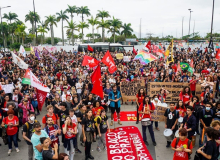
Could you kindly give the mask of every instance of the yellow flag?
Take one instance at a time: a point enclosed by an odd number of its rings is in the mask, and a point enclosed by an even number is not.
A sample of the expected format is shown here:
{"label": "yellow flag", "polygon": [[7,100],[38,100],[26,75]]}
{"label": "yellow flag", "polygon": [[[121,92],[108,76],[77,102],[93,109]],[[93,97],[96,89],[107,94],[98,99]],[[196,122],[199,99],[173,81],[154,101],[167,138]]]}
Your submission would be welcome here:
{"label": "yellow flag", "polygon": [[170,62],[174,62],[173,57],[173,38],[172,41],[171,40],[170,44],[167,49],[165,53],[165,54],[167,57],[167,64],[172,63]]}
{"label": "yellow flag", "polygon": [[34,51],[31,45],[30,46],[30,54],[31,54],[35,55]]}

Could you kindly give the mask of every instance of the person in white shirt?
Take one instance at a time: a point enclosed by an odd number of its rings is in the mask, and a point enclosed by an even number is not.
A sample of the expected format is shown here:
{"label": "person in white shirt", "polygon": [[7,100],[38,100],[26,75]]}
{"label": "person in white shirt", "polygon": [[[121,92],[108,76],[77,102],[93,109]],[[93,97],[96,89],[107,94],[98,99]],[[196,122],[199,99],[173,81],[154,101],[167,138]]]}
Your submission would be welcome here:
{"label": "person in white shirt", "polygon": [[[61,97],[62,102],[65,102],[66,100],[66,95],[71,93],[66,90],[68,89],[64,87],[63,90],[64,88],[63,93]],[[72,95],[70,99],[71,101],[72,99]]]}
{"label": "person in white shirt", "polygon": [[114,85],[116,82],[116,81],[113,76],[114,75],[111,75],[109,81],[110,85]]}
{"label": "person in white shirt", "polygon": [[78,100],[80,100],[80,96],[82,91],[83,84],[82,79],[79,79],[78,83],[76,83],[76,87],[78,98]]}

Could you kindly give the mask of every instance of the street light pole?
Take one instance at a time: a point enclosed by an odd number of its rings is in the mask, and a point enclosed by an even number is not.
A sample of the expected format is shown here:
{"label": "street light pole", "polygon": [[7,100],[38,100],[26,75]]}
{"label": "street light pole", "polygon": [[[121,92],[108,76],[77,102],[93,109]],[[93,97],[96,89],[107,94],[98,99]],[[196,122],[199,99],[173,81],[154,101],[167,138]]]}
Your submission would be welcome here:
{"label": "street light pole", "polygon": [[37,32],[36,23],[36,19],[35,6],[34,0],[33,1],[34,14],[35,28],[35,35],[36,33],[35,44],[33,45],[36,45],[37,41]]}
{"label": "street light pole", "polygon": [[212,13],[212,17],[211,26],[211,30],[210,41],[208,47],[209,48],[213,50],[214,50],[213,41],[212,37],[213,38],[212,36],[213,26],[214,10],[214,2],[216,1],[213,0],[213,4]]}
{"label": "street light pole", "polygon": [[183,25],[184,17],[182,17],[182,39],[183,37]]}
{"label": "street light pole", "polygon": [[[191,12],[194,12],[190,10],[192,9],[188,9],[190,12],[189,24],[189,28],[188,37],[190,34],[190,26],[191,16]],[[188,48],[189,46],[189,36],[188,38]]]}
{"label": "street light pole", "polygon": [[12,6],[7,6],[5,7],[0,7],[0,11],[1,25],[1,31],[3,39],[4,52],[5,52],[5,48],[4,39],[3,29],[2,24],[2,20],[1,9],[6,8],[8,8]]}

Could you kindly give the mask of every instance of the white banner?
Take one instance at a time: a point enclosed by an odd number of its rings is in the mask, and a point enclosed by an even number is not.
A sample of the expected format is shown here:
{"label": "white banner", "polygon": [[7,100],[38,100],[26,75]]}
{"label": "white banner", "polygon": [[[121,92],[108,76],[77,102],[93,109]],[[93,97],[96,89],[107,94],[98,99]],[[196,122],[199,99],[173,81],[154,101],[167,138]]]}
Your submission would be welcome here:
{"label": "white banner", "polygon": [[1,85],[3,90],[4,90],[6,94],[10,93],[14,93],[13,92],[14,87],[13,84],[9,84],[5,85]]}
{"label": "white banner", "polygon": [[47,86],[40,82],[36,76],[31,72],[29,73],[31,73],[30,77],[31,81],[31,86],[34,87],[35,87],[39,90],[46,92],[50,92],[50,90]]}
{"label": "white banner", "polygon": [[25,62],[12,52],[11,52],[13,59],[13,63],[17,64],[20,68],[24,69],[28,69],[28,64],[25,63]]}
{"label": "white banner", "polygon": [[123,59],[124,62],[130,62],[131,60],[131,56],[124,56]]}
{"label": "white banner", "polygon": [[23,46],[21,44],[19,51],[22,55],[23,54],[24,57],[26,57],[26,52]]}

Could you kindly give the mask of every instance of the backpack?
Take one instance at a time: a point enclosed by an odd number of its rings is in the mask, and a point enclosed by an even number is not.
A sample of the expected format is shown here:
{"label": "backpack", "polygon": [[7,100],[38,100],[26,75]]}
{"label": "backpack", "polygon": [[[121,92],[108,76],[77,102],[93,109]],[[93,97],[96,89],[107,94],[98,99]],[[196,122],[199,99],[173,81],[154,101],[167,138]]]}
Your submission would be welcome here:
{"label": "backpack", "polygon": [[[211,116],[213,116],[213,111],[214,110],[210,109],[211,113]],[[203,111],[203,116],[205,116],[205,109],[201,110]]]}
{"label": "backpack", "polygon": [[204,108],[204,106],[202,105],[195,105],[195,115],[198,119],[200,113]]}
{"label": "backpack", "polygon": [[[167,112],[168,115],[170,111],[170,110],[168,107]],[[176,110],[176,116],[178,112],[176,109],[175,112]]]}
{"label": "backpack", "polygon": [[[27,121],[25,124],[27,128],[26,137],[28,135],[29,127],[29,123]],[[39,122],[36,120],[34,120],[34,123]],[[22,133],[23,135],[23,130]]]}

